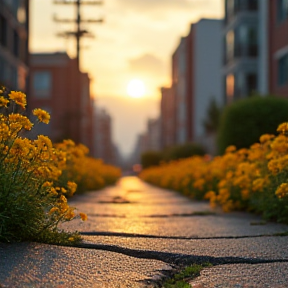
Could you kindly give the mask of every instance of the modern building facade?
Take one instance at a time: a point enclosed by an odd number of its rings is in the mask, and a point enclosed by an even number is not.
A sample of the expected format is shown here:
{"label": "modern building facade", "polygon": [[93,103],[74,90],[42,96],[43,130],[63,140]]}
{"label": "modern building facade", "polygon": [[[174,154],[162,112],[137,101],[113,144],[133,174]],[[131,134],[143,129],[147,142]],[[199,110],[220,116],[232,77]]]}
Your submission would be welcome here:
{"label": "modern building facade", "polygon": [[29,27],[29,0],[1,0],[0,3],[0,85],[3,85],[12,90],[20,90],[27,93],[28,84],[27,83],[29,68],[29,55],[28,51]]}
{"label": "modern building facade", "polygon": [[64,52],[59,52],[55,53],[46,53],[32,54],[30,61],[30,96],[28,100],[28,106],[29,110],[36,108],[42,108],[51,113],[51,120],[50,125],[38,124],[38,132],[49,136],[54,143],[65,139],[71,139],[76,143],[81,143],[85,145],[89,148],[92,155],[94,150],[93,127],[93,101],[90,95],[90,79],[88,73],[82,73],[78,68],[76,59],[72,59]]}
{"label": "modern building facade", "polygon": [[176,113],[175,104],[175,94],[172,87],[162,87],[161,90],[160,116],[160,145],[161,149],[168,148],[166,147],[173,146],[176,142],[176,132],[175,128],[176,122],[176,117],[175,111]]}
{"label": "modern building facade", "polygon": [[268,6],[269,14],[269,56],[269,87],[270,93],[274,95],[288,98],[288,0],[269,0],[269,8]]}
{"label": "modern building facade", "polygon": [[224,104],[222,74],[222,63],[223,43],[222,41],[223,21],[215,19],[201,19],[198,23],[192,24],[188,36],[182,38],[172,57],[172,86],[175,99],[175,144],[182,144],[190,142],[205,142],[206,134],[203,123],[205,119],[210,102],[214,99],[221,107]]}
{"label": "modern building facade", "polygon": [[269,32],[268,25],[269,21],[268,4],[267,0],[225,0],[225,4],[224,49],[224,80],[226,93],[226,103],[230,103],[235,100],[248,96],[256,92],[262,95],[267,94],[269,90],[268,79],[268,38]]}

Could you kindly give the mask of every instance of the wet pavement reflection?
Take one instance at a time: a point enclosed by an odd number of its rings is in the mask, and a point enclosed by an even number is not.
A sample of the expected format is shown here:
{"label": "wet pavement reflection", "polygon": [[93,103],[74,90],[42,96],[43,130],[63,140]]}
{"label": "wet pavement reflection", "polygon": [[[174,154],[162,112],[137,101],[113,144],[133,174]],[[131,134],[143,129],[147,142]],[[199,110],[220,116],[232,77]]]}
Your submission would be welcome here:
{"label": "wet pavement reflection", "polygon": [[193,201],[173,191],[158,188],[145,183],[136,177],[122,177],[115,186],[109,187],[105,189],[77,196],[71,199],[69,204],[88,214],[88,222],[71,221],[63,226],[66,229],[77,230],[81,232],[98,232],[133,233],[143,235],[148,235],[187,238],[243,236],[260,235],[272,233],[280,233],[287,230],[287,226],[274,223],[268,223],[265,225],[253,225],[251,224],[261,222],[261,218],[257,216],[244,213],[233,213],[225,214],[218,210],[214,210],[210,207],[208,202]]}

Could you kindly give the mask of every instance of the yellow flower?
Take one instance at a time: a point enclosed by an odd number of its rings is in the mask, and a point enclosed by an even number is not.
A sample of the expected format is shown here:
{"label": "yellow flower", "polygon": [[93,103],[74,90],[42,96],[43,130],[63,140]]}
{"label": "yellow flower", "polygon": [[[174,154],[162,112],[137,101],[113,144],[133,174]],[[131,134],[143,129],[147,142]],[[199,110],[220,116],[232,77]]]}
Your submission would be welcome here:
{"label": "yellow flower", "polygon": [[37,108],[32,111],[33,115],[37,116],[39,122],[44,122],[42,123],[48,124],[50,120],[50,114],[46,111],[39,108]]}
{"label": "yellow flower", "polygon": [[86,221],[88,218],[86,214],[81,212],[79,214],[82,221]]}
{"label": "yellow flower", "polygon": [[231,153],[236,151],[236,146],[232,145],[231,145],[227,147],[225,151],[225,153]]}
{"label": "yellow flower", "polygon": [[59,211],[59,208],[57,207],[52,207],[49,212],[49,216],[50,215],[54,213]]}
{"label": "yellow flower", "polygon": [[68,181],[67,185],[68,191],[69,191],[68,196],[72,196],[76,191],[77,187],[77,184],[74,182]]}
{"label": "yellow flower", "polygon": [[288,131],[288,122],[283,122],[285,123],[280,124],[277,129],[277,133],[278,132],[282,134],[287,135]]}
{"label": "yellow flower", "polygon": [[53,184],[53,182],[51,182],[47,181],[43,183],[42,186],[43,188],[47,187],[51,187]]}
{"label": "yellow flower", "polygon": [[72,220],[75,216],[75,214],[73,210],[75,209],[73,208],[69,208],[65,215],[65,219],[68,220]]}
{"label": "yellow flower", "polygon": [[288,195],[288,183],[282,183],[277,189],[275,193],[278,198],[282,198]]}
{"label": "yellow flower", "polygon": [[17,113],[18,114],[11,113],[8,117],[11,129],[12,130],[14,130],[14,132],[20,131],[23,128],[28,131],[31,130],[33,125],[27,117]]}
{"label": "yellow flower", "polygon": [[275,136],[271,134],[263,134],[260,138],[260,143],[262,143],[262,144],[266,142],[271,140],[271,139],[275,138]]}
{"label": "yellow flower", "polygon": [[0,98],[0,107],[6,107],[7,109],[7,105],[9,102],[9,100],[4,98],[2,95]]}
{"label": "yellow flower", "polygon": [[9,95],[9,98],[24,109],[25,109],[25,107],[27,103],[26,99],[26,95],[23,93],[19,91],[11,91]]}

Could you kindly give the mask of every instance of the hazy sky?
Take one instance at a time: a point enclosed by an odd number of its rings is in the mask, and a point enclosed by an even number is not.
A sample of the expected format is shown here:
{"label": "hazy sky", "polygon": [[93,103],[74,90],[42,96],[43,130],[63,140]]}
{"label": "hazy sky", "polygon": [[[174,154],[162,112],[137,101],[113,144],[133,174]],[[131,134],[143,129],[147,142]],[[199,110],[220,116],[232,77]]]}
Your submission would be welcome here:
{"label": "hazy sky", "polygon": [[[121,152],[126,155],[131,152],[134,147],[137,134],[146,130],[146,119],[158,117],[159,113],[160,87],[170,85],[171,61],[171,56],[178,45],[181,37],[188,34],[191,23],[196,22],[201,18],[221,18],[223,14],[223,0],[103,0],[103,5],[82,5],[82,19],[91,19],[104,18],[104,24],[83,24],[82,28],[88,30],[96,36],[93,40],[89,38],[82,40],[81,65],[81,71],[89,73],[92,80],[91,90],[93,95],[97,100],[98,105],[105,108],[112,117],[113,121],[113,140],[119,147]],[[55,5],[53,0],[30,0],[31,6],[31,28],[30,48],[32,52],[67,51],[71,57],[75,57],[75,40],[58,37],[55,34],[76,28],[73,23],[67,24],[53,22],[53,14],[60,18],[75,18],[76,13],[74,5]],[[135,99],[128,96],[126,90],[128,82],[134,78],[142,79],[147,89],[144,97]]]}

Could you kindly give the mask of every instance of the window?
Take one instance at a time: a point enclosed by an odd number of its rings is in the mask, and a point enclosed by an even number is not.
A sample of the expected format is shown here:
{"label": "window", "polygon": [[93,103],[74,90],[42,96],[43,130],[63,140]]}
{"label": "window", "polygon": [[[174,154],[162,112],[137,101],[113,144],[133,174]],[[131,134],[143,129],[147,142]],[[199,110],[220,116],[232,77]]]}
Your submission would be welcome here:
{"label": "window", "polygon": [[282,22],[288,19],[288,0],[277,0],[277,18],[278,22]]}
{"label": "window", "polygon": [[247,2],[248,6],[248,10],[257,10],[258,8],[258,0],[248,0],[248,4]]}
{"label": "window", "polygon": [[288,54],[285,54],[285,55],[280,58],[279,57],[278,64],[278,84],[281,86],[287,84],[288,84]]}
{"label": "window", "polygon": [[230,103],[232,102],[234,96],[235,80],[234,76],[233,74],[229,74],[228,76],[227,74],[226,81],[226,92],[227,102]]}
{"label": "window", "polygon": [[7,23],[6,19],[2,16],[0,14],[0,44],[6,47],[7,45]]}
{"label": "window", "polygon": [[52,81],[51,73],[48,71],[37,71],[39,72],[35,72],[33,76],[33,84],[34,96],[38,98],[49,98],[50,96]]}
{"label": "window", "polygon": [[227,62],[230,60],[232,60],[234,56],[234,32],[235,31],[231,30],[227,33],[226,38],[226,56]]}
{"label": "window", "polygon": [[14,30],[13,33],[13,52],[14,56],[19,57],[19,38],[18,34],[16,30]]}

